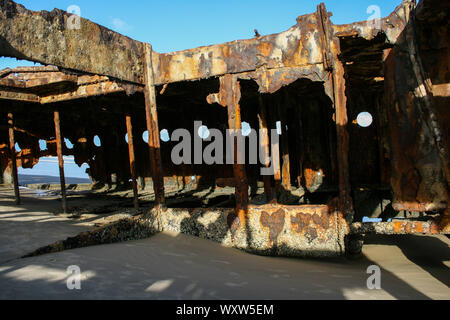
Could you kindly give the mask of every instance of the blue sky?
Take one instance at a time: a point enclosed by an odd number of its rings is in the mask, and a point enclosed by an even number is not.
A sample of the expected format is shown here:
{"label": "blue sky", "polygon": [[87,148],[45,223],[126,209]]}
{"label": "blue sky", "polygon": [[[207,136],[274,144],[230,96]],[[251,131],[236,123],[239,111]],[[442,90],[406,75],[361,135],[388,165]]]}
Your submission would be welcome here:
{"label": "blue sky", "polygon": [[[108,0],[16,0],[30,10],[51,10],[56,7],[65,10],[72,5],[78,6],[81,11],[81,16],[137,40],[151,43],[157,52],[169,52],[241,39],[253,38],[255,28],[262,35],[285,31],[296,23],[296,18],[300,15],[315,12],[320,0],[230,0],[226,1],[186,0],[157,1],[153,0]],[[333,12],[332,22],[336,24],[350,23],[369,19],[374,12],[366,12],[371,5],[379,6],[381,17],[388,16],[402,0],[324,0],[328,10]],[[0,58],[0,68],[33,65],[32,63],[5,58]],[[86,177],[85,168],[79,169],[68,161],[65,175],[73,177]],[[37,165],[32,174],[49,173],[49,167],[55,163],[48,162]],[[52,175],[58,175],[58,169],[56,165]],[[30,170],[21,170],[21,173],[31,173]]]}

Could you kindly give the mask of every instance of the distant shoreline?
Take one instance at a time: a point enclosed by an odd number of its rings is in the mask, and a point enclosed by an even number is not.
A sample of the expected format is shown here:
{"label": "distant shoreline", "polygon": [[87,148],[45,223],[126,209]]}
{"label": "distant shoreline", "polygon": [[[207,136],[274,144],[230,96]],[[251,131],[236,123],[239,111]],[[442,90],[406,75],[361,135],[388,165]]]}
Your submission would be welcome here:
{"label": "distant shoreline", "polygon": [[[21,186],[35,184],[59,184],[60,182],[60,178],[58,177],[49,176],[41,175],[26,175],[20,174],[18,175],[19,181],[19,185]],[[66,177],[65,180],[66,180],[66,184],[90,184],[93,182],[89,179],[81,178]]]}

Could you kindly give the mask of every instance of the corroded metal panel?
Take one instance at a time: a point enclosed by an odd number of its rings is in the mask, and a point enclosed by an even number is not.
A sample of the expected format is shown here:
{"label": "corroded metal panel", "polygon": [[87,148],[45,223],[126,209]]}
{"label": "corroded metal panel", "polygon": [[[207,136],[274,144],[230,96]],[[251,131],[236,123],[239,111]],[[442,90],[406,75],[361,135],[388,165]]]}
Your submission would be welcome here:
{"label": "corroded metal panel", "polygon": [[215,241],[229,247],[233,247],[260,254],[287,256],[311,256],[318,257],[337,256],[344,253],[344,240],[349,231],[348,226],[343,216],[333,210],[333,206],[321,205],[289,206],[277,205],[266,205],[262,206],[250,206],[247,215],[247,224],[239,226],[235,224],[235,209],[166,209],[159,212],[152,212],[161,216],[161,230],[183,233]]}
{"label": "corroded metal panel", "polygon": [[69,13],[56,9],[51,12],[43,11],[36,12],[28,10],[24,7],[10,0],[0,0],[0,56],[14,57],[86,72],[111,76],[119,79],[137,83],[143,83],[143,47],[142,43],[131,39],[83,18],[80,19],[80,29],[68,29]]}
{"label": "corroded metal panel", "polygon": [[[392,172],[392,186],[394,194],[394,209],[398,211],[406,210],[422,212],[444,210],[448,208],[449,194],[445,174],[448,170],[448,160],[447,156],[442,157],[441,149],[445,145],[439,123],[436,118],[433,101],[430,97],[431,93],[426,90],[428,80],[424,80],[420,70],[421,58],[414,48],[414,20],[412,15],[416,14],[410,4],[405,9],[405,16],[407,20],[407,25],[399,36],[394,48],[386,50],[384,55],[385,71],[385,89],[388,112],[388,121],[390,133],[390,141]],[[427,52],[423,51],[424,56],[428,57]],[[443,62],[435,62],[442,66]],[[432,72],[435,78],[437,73]]]}
{"label": "corroded metal panel", "polygon": [[426,222],[422,221],[395,221],[391,222],[369,223],[355,223],[350,226],[350,232],[353,234],[374,234],[397,235],[404,235],[409,234],[416,235],[429,234],[427,235],[448,234],[449,230],[440,229],[441,218],[439,218],[434,220]]}
{"label": "corroded metal panel", "polygon": [[180,81],[200,79],[232,73],[239,73],[256,70],[260,68],[273,69],[273,68],[294,67],[322,63],[319,33],[317,29],[317,14],[311,14],[298,17],[296,25],[284,32],[260,37],[252,39],[235,41],[218,45],[197,48],[173,53],[161,54],[153,60],[156,72],[155,83],[159,84]]}

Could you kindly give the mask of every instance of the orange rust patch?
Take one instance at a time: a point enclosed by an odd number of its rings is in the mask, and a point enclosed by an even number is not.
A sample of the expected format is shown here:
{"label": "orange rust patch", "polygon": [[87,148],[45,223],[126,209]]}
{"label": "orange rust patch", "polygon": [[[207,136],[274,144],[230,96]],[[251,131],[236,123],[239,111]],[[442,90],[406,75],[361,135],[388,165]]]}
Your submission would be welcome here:
{"label": "orange rust patch", "polygon": [[279,209],[270,215],[270,214],[265,211],[263,211],[260,218],[260,222],[262,226],[269,229],[269,245],[276,245],[277,243],[279,234],[281,233],[284,227],[285,223],[285,218],[286,214],[283,209]]}
{"label": "orange rust patch", "polygon": [[262,55],[266,57],[269,56],[272,52],[273,48],[273,44],[269,42],[261,42],[258,46],[258,50],[261,54]]}

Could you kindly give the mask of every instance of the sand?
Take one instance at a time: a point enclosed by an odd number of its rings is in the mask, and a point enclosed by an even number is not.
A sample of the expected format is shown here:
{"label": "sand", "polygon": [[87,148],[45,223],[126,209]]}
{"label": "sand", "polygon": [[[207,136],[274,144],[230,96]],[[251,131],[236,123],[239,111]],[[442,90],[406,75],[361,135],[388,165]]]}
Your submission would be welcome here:
{"label": "sand", "polygon": [[[225,248],[213,242],[183,235],[165,233],[156,235],[148,239],[72,250],[25,259],[18,259],[23,254],[55,241],[64,239],[91,228],[103,219],[100,214],[85,220],[76,220],[55,215],[52,210],[56,210],[60,204],[56,197],[38,198],[33,193],[25,194],[23,207],[12,206],[9,190],[0,190],[0,299],[214,299],[307,299],[331,299],[335,300],[354,299],[450,299],[450,240],[444,236],[375,236],[367,238],[362,257],[351,259],[314,260],[264,257],[247,254],[238,250]],[[367,267],[377,264],[381,269],[381,290],[368,290],[367,285]],[[81,290],[68,290],[67,285],[67,267],[77,265],[81,270]]]}

